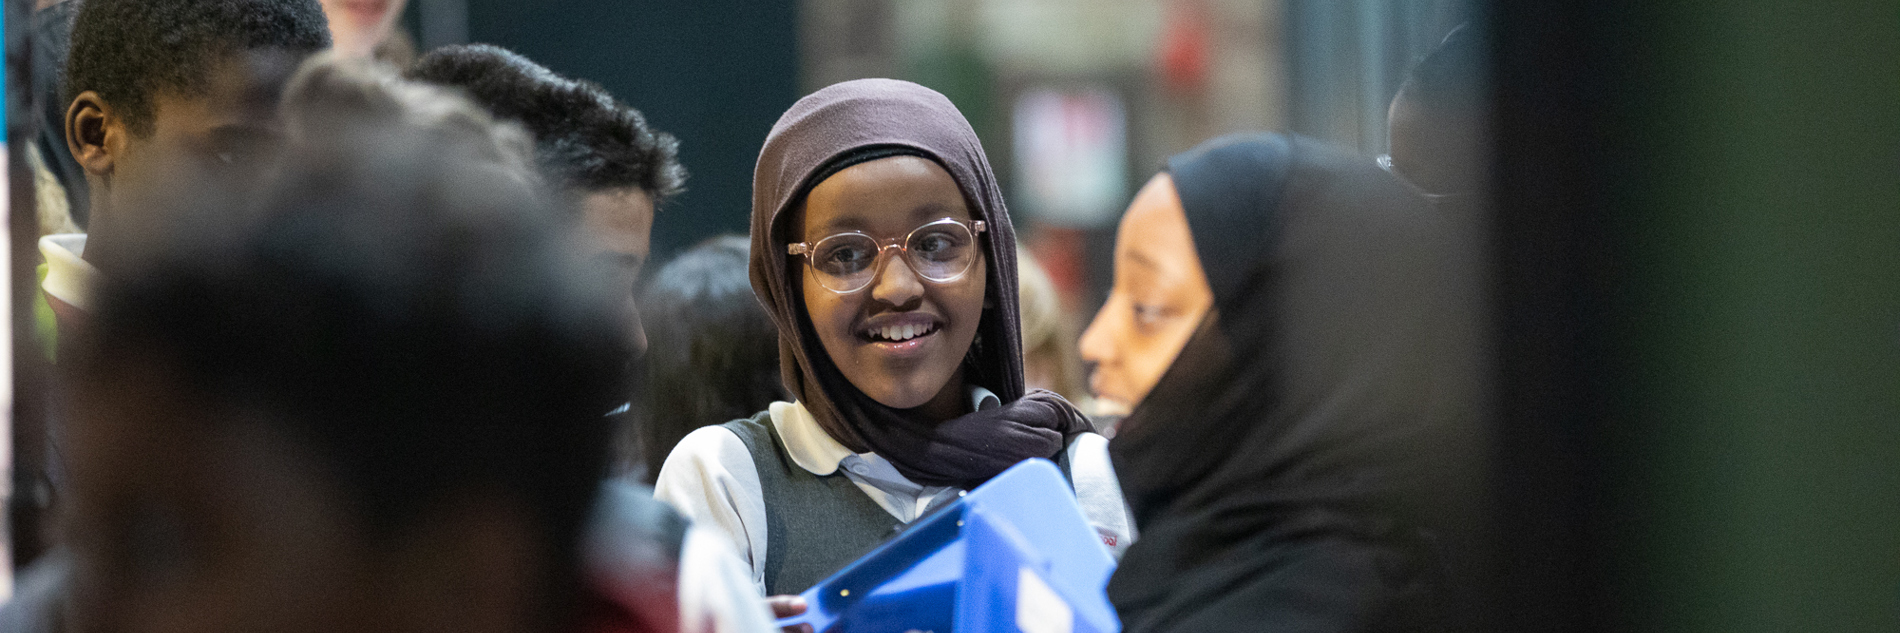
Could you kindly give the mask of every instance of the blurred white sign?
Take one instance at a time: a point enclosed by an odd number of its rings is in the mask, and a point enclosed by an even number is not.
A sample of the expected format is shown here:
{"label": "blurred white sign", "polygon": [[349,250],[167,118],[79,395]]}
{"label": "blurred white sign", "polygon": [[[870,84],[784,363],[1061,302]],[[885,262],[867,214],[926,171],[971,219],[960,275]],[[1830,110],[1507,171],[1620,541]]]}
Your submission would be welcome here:
{"label": "blurred white sign", "polygon": [[1014,147],[1020,203],[1038,220],[1058,225],[1093,226],[1110,223],[1118,216],[1126,197],[1127,119],[1122,99],[1115,92],[1100,88],[1065,91],[1038,88],[1021,94],[1014,106]]}

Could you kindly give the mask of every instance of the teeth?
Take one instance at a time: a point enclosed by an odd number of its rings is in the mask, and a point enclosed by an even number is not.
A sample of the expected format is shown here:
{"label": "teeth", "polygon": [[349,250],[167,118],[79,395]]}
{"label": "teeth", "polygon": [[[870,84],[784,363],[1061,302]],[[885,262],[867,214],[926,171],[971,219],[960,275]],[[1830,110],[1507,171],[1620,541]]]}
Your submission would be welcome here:
{"label": "teeth", "polygon": [[897,342],[908,340],[928,333],[930,329],[928,325],[895,325],[871,330],[868,334],[875,337],[890,341]]}

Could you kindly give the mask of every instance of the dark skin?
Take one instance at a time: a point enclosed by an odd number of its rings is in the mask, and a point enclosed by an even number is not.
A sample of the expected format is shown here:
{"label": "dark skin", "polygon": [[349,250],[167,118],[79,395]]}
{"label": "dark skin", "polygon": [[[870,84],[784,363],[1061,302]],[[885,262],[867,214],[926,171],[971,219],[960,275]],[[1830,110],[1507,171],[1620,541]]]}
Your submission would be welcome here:
{"label": "dark skin", "polygon": [[1114,282],[1107,300],[1080,339],[1082,359],[1094,365],[1090,388],[1103,403],[1122,412],[1131,411],[1148,395],[1187,344],[1206,314],[1213,308],[1214,296],[1195,247],[1186,213],[1169,173],[1154,176],[1137,194],[1120,222],[1115,246]]}
{"label": "dark skin", "polygon": [[282,425],[265,421],[273,413],[235,410],[178,382],[169,366],[134,352],[69,381],[66,454],[69,467],[69,505],[63,520],[65,542],[72,548],[75,629],[137,632],[304,631],[522,632],[542,629],[539,578],[546,574],[537,535],[521,504],[470,489],[383,536],[373,536],[320,456]]}
{"label": "dark skin", "polygon": [[[827,354],[852,384],[879,403],[936,421],[948,420],[971,412],[962,368],[985,306],[987,256],[979,257],[962,277],[946,284],[922,279],[894,248],[881,256],[879,272],[867,288],[851,293],[836,293],[819,284],[817,273],[800,258],[795,260],[808,316]],[[901,239],[922,224],[947,217],[968,223],[974,218],[955,181],[936,163],[915,156],[897,156],[858,164],[841,171],[815,186],[798,211],[796,240],[814,242],[841,231],[861,231],[887,244]],[[925,323],[930,333],[914,338],[913,349],[901,349],[865,335],[865,329],[907,322]],[[780,619],[804,613],[808,608],[802,596],[785,595],[768,597],[767,604]],[[802,624],[784,631],[810,633],[810,626]]]}
{"label": "dark skin", "polygon": [[[939,422],[968,413],[970,407],[962,374],[963,360],[975,337],[984,307],[987,260],[980,256],[961,278],[945,283],[926,280],[916,274],[894,248],[881,255],[878,272],[868,287],[852,293],[836,293],[821,285],[815,271],[798,259],[805,309],[826,353],[852,385],[879,403]],[[955,181],[936,162],[913,156],[897,156],[858,164],[834,174],[813,188],[799,212],[797,239],[812,243],[839,232],[861,231],[884,243],[897,242],[924,223],[949,218],[967,223],[974,219]],[[880,341],[866,331],[895,324],[913,324],[928,330],[902,346]]]}
{"label": "dark skin", "polygon": [[[582,214],[582,236],[587,254],[611,270],[631,305],[633,298],[633,291],[650,253],[650,244],[655,215],[653,199],[648,191],[635,187],[584,192],[579,203]],[[648,342],[636,308],[632,310],[635,319],[634,328],[636,350],[644,352]]]}
{"label": "dark skin", "polygon": [[[267,158],[283,136],[276,112],[284,87],[305,55],[275,48],[237,52],[214,63],[202,94],[161,91],[151,96],[152,115],[143,129],[133,128],[124,113],[94,90],[77,94],[63,119],[69,150],[86,173],[93,206],[85,258],[96,263],[109,256],[123,241],[146,231],[150,223],[163,220],[141,213],[142,209],[166,207],[160,201],[173,196],[201,195],[210,190],[226,194],[241,190],[268,166]],[[179,182],[206,183],[197,189],[176,186]]]}

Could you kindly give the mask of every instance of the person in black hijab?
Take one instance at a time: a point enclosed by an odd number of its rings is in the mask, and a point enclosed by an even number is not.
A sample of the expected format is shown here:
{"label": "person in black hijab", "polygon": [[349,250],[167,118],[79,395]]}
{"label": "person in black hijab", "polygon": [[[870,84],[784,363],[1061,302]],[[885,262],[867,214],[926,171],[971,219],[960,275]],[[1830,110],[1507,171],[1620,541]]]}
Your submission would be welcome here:
{"label": "person in black hijab", "polygon": [[1223,136],[1178,156],[1136,196],[1119,229],[1114,289],[1082,340],[1084,357],[1098,366],[1092,383],[1099,396],[1134,406],[1109,451],[1143,538],[1127,551],[1107,590],[1128,631],[1410,631],[1448,628],[1445,575],[1431,515],[1439,457],[1449,454],[1444,432],[1460,392],[1443,388],[1435,363],[1449,354],[1442,332],[1454,313],[1441,295],[1447,255],[1441,220],[1417,197],[1371,162],[1289,135]]}

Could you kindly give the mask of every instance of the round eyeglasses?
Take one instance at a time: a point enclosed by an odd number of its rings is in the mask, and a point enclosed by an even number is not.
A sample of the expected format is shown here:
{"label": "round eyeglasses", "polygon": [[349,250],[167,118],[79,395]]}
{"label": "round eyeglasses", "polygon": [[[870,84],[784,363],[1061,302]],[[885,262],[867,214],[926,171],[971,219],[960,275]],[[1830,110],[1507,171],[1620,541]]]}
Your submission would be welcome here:
{"label": "round eyeglasses", "polygon": [[975,237],[987,229],[984,221],[963,222],[946,218],[925,224],[911,231],[901,243],[882,244],[870,235],[855,231],[835,234],[816,241],[788,244],[788,255],[802,256],[815,273],[820,285],[838,294],[853,293],[868,287],[877,276],[878,264],[885,249],[899,248],[912,271],[925,280],[938,283],[957,281],[969,271],[979,252]]}

